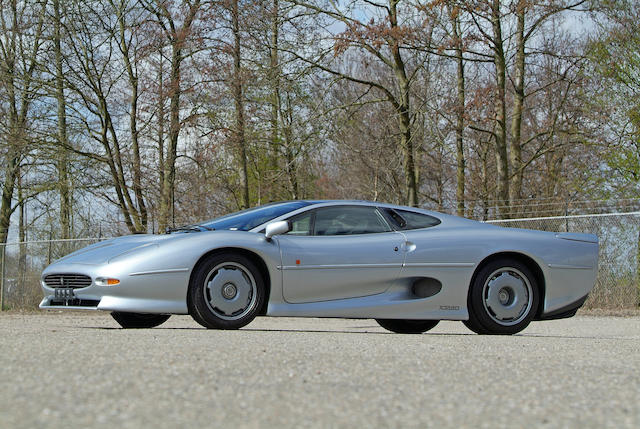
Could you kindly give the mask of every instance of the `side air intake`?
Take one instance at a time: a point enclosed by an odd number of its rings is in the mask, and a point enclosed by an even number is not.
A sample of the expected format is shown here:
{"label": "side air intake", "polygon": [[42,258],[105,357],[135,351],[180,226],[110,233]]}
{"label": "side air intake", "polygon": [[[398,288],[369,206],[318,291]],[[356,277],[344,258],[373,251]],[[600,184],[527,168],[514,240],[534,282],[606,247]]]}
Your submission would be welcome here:
{"label": "side air intake", "polygon": [[427,277],[423,278],[419,278],[414,281],[412,285],[412,293],[416,296],[420,298],[425,298],[433,296],[440,292],[442,288],[442,283],[436,279]]}

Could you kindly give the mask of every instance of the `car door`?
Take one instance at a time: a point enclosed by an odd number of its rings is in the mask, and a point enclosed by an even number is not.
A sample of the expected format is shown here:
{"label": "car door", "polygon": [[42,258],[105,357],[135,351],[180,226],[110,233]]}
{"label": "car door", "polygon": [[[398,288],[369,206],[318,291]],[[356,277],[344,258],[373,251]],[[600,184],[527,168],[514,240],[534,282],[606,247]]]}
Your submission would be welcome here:
{"label": "car door", "polygon": [[292,229],[288,234],[277,236],[281,252],[283,287],[283,294],[286,301],[292,303],[303,303],[359,297],[382,293],[392,285],[399,275],[403,262],[404,254],[403,250],[404,236],[392,230],[386,220],[376,208],[371,206],[345,205],[319,208],[292,218]]}

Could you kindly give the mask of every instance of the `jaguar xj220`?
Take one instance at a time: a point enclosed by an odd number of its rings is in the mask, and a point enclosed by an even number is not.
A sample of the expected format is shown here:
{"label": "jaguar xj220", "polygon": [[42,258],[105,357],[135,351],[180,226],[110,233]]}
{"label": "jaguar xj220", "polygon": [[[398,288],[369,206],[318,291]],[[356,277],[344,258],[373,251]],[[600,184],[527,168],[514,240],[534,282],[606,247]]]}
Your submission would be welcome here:
{"label": "jaguar xj220", "polygon": [[595,284],[598,260],[598,238],[593,234],[547,232],[507,228],[411,207],[363,201],[291,201],[264,205],[204,222],[173,229],[166,234],[130,235],[99,242],[61,258],[43,270],[41,284],[44,294],[41,309],[87,309],[108,311],[123,328],[151,328],[161,324],[174,314],[188,314],[205,328],[240,329],[258,316],[371,318],[390,331],[401,333],[422,333],[434,327],[441,320],[459,320],[477,334],[513,334],[525,329],[531,321],[573,317]]}

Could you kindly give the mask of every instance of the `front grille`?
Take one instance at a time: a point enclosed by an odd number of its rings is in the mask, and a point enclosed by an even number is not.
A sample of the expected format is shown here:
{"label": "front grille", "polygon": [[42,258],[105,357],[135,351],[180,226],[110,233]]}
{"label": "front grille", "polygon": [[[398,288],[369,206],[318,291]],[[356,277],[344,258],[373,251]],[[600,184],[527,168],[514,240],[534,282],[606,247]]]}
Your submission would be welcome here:
{"label": "front grille", "polygon": [[51,275],[47,275],[44,279],[45,284],[49,287],[54,288],[83,288],[91,285],[92,281],[90,277],[85,275],[79,274],[53,274]]}

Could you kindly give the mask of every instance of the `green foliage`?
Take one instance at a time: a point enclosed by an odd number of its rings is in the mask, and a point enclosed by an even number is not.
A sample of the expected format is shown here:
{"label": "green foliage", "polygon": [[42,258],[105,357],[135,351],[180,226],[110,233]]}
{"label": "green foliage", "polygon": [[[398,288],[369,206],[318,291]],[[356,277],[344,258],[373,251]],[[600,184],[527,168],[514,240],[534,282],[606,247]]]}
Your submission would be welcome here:
{"label": "green foliage", "polygon": [[592,65],[592,78],[596,83],[594,92],[596,97],[591,101],[600,109],[602,121],[605,127],[605,138],[608,150],[602,155],[610,172],[615,175],[613,184],[615,188],[628,191],[636,197],[640,192],[638,186],[640,179],[640,19],[640,5],[637,1],[623,0],[611,0],[598,3],[597,29],[588,46],[587,53]]}

